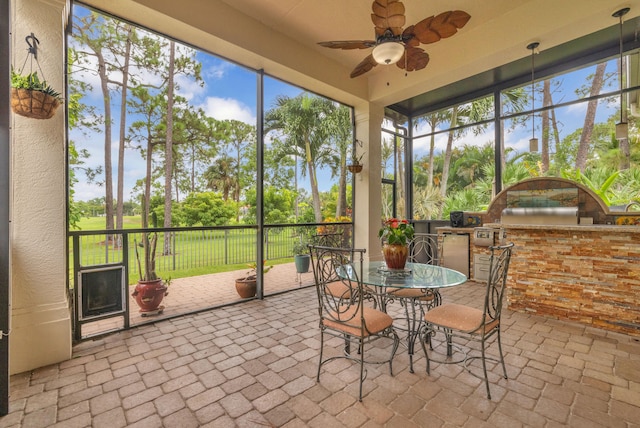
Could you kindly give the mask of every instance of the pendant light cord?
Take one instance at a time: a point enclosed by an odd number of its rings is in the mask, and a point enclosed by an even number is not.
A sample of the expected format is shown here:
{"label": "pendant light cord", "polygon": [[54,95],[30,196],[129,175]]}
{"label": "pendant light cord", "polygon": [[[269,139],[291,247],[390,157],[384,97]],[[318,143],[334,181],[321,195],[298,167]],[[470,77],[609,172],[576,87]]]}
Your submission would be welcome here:
{"label": "pendant light cord", "polygon": [[533,42],[527,45],[527,49],[531,49],[531,86],[532,108],[532,140],[535,139],[535,77],[534,73],[535,67],[535,49],[537,49],[539,45],[539,42]]}
{"label": "pendant light cord", "polygon": [[620,123],[624,123],[624,117],[623,88],[623,16],[627,14],[630,10],[630,8],[623,8],[613,13],[613,17],[619,18],[619,48],[620,62],[619,69],[620,103]]}
{"label": "pendant light cord", "polygon": [[623,69],[623,22],[622,18],[624,14],[622,12],[619,16],[619,45],[620,57],[619,74],[620,96],[620,120],[621,124],[624,120],[623,113]]}
{"label": "pendant light cord", "polygon": [[535,138],[535,86],[534,82],[535,82],[534,77],[535,61],[534,56],[535,58],[535,47],[530,48],[532,52],[531,59],[531,85],[532,107],[532,138]]}

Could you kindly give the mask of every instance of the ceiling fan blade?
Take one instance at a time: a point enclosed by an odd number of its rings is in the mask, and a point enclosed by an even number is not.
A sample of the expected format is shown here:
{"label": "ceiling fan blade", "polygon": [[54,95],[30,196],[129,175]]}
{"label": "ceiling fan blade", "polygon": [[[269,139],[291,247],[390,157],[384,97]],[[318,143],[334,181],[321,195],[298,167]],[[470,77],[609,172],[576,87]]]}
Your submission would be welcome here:
{"label": "ceiling fan blade", "polygon": [[420,41],[415,37],[415,29],[413,24],[405,29],[402,35],[402,39],[404,40],[405,46],[410,47],[417,47],[420,45]]}
{"label": "ceiling fan blade", "polygon": [[415,47],[406,47],[404,55],[396,64],[399,68],[404,69],[408,72],[422,69],[426,67],[430,59],[428,54],[423,49]]}
{"label": "ceiling fan blade", "polygon": [[351,71],[350,77],[353,78],[357,77],[369,71],[374,67],[377,66],[377,62],[374,60],[372,55],[370,54],[356,66],[352,72]]}
{"label": "ceiling fan blade", "polygon": [[347,50],[356,49],[366,49],[375,46],[376,42],[371,40],[349,40],[347,41],[333,41],[319,42],[318,44],[325,47],[336,49],[343,49]]}
{"label": "ceiling fan blade", "polygon": [[403,3],[398,0],[375,0],[372,5],[372,11],[371,18],[375,28],[375,32],[377,36],[383,35],[389,29],[395,36],[402,34],[402,28],[405,24],[406,20],[405,15],[405,9]]}
{"label": "ceiling fan blade", "polygon": [[471,17],[467,12],[456,10],[441,13],[441,14],[424,19],[413,26],[413,36],[418,39],[420,43],[427,44],[436,42],[443,38],[446,38],[456,34],[458,29],[464,27]]}

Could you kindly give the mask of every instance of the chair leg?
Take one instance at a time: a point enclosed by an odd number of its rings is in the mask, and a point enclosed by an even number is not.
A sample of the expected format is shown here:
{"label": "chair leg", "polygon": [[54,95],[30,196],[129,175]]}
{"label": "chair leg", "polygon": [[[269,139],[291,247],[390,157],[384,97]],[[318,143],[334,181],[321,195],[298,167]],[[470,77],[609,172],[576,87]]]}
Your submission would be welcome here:
{"label": "chair leg", "polygon": [[484,337],[481,341],[481,357],[483,368],[484,377],[486,388],[487,393],[487,397],[489,400],[491,399],[489,383],[488,378],[486,365],[485,350],[485,344]]}
{"label": "chair leg", "polygon": [[[415,348],[415,344],[418,334],[418,326],[420,322],[418,316],[424,316],[416,312],[421,308],[421,304],[416,298],[406,298],[404,303],[405,309],[405,315],[407,323],[407,345],[409,357],[409,369],[410,373],[414,373],[413,364],[413,357]],[[418,308],[415,308],[417,304]]]}
{"label": "chair leg", "polygon": [[497,335],[497,339],[499,352],[501,364],[503,369],[504,377],[504,379],[508,379],[502,350],[501,339],[500,330],[498,327]]}
{"label": "chair leg", "polygon": [[321,337],[319,355],[319,361],[317,374],[317,378],[316,379],[318,383],[320,380],[320,374],[322,365],[322,361],[324,345],[324,333],[325,332],[321,331]]}
{"label": "chair leg", "polygon": [[420,337],[420,341],[423,351],[425,355],[426,363],[426,370],[427,374],[430,374],[430,360],[425,343],[428,341],[431,350],[431,331],[424,327],[421,332]]}
{"label": "chair leg", "polygon": [[344,352],[346,356],[349,356],[351,347],[350,349],[351,342],[349,336],[350,335],[345,335],[344,338]]}
{"label": "chair leg", "polygon": [[[364,377],[364,352],[360,352],[360,374],[359,395],[359,401],[362,402],[362,396]],[[359,341],[359,349],[362,349],[363,345],[363,341],[361,338]]]}
{"label": "chair leg", "polygon": [[395,331],[396,330],[392,330],[393,340],[393,344],[391,354],[389,361],[389,365],[390,375],[393,376],[393,367],[392,365],[393,359],[398,348],[400,343],[400,339],[398,335]]}
{"label": "chair leg", "polygon": [[448,330],[444,330],[444,333],[446,338],[447,348],[446,355],[448,356],[452,356],[453,354],[452,335],[450,331]]}

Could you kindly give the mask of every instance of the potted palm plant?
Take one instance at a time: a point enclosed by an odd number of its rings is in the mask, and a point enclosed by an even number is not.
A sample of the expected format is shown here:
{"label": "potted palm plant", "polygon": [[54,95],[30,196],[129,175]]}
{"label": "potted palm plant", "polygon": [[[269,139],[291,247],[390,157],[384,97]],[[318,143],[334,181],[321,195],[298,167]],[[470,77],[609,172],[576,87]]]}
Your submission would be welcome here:
{"label": "potted palm plant", "polygon": [[36,72],[23,75],[11,69],[11,108],[15,113],[26,117],[40,119],[48,119],[52,117],[63,100],[60,94],[56,91],[44,80],[40,80]]}
{"label": "potted palm plant", "polygon": [[[238,294],[241,298],[248,298],[256,296],[257,286],[257,263],[251,263],[247,265],[251,268],[245,275],[244,277],[238,278],[235,280],[235,284],[236,290]],[[264,266],[265,261],[263,261],[263,273],[266,273],[274,267],[272,266]]]}
{"label": "potted palm plant", "polygon": [[[140,312],[145,316],[161,313],[165,307],[160,305],[163,299],[168,293],[167,291],[170,280],[164,281],[156,275],[156,250],[158,237],[157,232],[145,232],[142,236],[142,241],[139,245],[134,239],[136,259],[140,276],[134,291],[132,294],[140,308]],[[154,227],[157,225],[157,219],[153,215]],[[142,251],[138,250],[141,246]]]}
{"label": "potted palm plant", "polygon": [[294,261],[297,273],[306,273],[309,271],[310,261],[310,256],[307,243],[300,241],[294,244],[292,251],[294,255]]}

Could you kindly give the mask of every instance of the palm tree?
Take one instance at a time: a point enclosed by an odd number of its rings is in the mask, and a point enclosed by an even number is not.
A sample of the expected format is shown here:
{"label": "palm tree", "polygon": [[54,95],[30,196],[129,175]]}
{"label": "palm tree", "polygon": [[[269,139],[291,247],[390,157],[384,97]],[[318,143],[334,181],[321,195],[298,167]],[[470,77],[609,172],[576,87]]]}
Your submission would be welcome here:
{"label": "palm tree", "polygon": [[318,187],[317,174],[317,167],[335,162],[335,148],[326,143],[339,141],[333,131],[338,120],[331,120],[337,109],[337,104],[327,99],[305,93],[294,97],[282,96],[276,97],[275,106],[265,113],[265,134],[271,131],[279,131],[282,136],[282,140],[286,142],[282,155],[296,156],[303,159],[307,169],[301,171],[302,176],[309,175],[313,206],[316,222],[322,222],[321,200]]}
{"label": "palm tree", "polygon": [[229,199],[230,194],[235,190],[237,183],[235,179],[236,165],[235,160],[226,154],[215,159],[214,164],[209,167],[204,173],[204,177],[207,183],[207,187],[214,191],[222,193],[222,197],[225,202]]}

